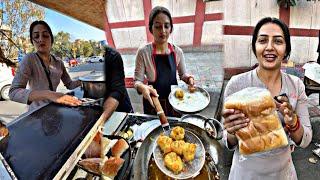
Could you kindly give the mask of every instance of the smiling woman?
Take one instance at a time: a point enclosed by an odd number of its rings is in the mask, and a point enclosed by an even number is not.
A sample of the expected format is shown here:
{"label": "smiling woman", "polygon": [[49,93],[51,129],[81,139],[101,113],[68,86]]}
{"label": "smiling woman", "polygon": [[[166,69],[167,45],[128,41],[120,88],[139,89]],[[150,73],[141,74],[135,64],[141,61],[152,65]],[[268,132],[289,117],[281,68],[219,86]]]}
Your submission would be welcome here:
{"label": "smiling woman", "polygon": [[[303,148],[307,147],[311,140],[312,136],[312,131],[307,106],[307,99],[302,80],[297,77],[284,73],[280,71],[282,61],[284,61],[289,57],[291,50],[290,35],[288,27],[280,20],[275,18],[266,17],[259,21],[254,30],[252,40],[252,49],[258,61],[258,65],[255,69],[245,73],[234,76],[231,78],[226,87],[224,97],[225,100],[233,94],[247,87],[258,87],[266,89],[278,100],[274,102],[278,110],[279,117],[283,127],[286,131],[288,137],[293,141],[295,145]],[[284,179],[288,180],[297,179],[295,168],[292,162],[290,145],[270,151],[266,154],[258,154],[246,157],[246,160],[242,160],[239,151],[238,137],[234,135],[239,130],[252,124],[248,114],[240,109],[229,109],[225,108],[222,113],[224,120],[224,141],[227,148],[235,151],[233,158],[233,162],[230,173],[229,179]],[[289,96],[279,96],[279,94],[286,94]]]}

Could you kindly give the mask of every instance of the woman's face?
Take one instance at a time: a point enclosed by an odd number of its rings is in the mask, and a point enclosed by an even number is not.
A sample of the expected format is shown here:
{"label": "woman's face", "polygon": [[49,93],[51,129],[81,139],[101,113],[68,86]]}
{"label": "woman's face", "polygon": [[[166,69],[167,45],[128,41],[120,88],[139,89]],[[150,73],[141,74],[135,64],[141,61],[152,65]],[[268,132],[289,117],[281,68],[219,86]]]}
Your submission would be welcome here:
{"label": "woman's face", "polygon": [[171,28],[172,28],[170,24],[170,20],[168,16],[163,13],[160,13],[154,18],[152,28],[152,33],[154,38],[154,42],[158,44],[166,43],[168,40],[169,36],[171,32]]}
{"label": "woman's face", "polygon": [[276,24],[272,23],[268,23],[264,25],[263,25],[259,31],[258,34],[257,40],[255,44],[256,49],[256,53],[257,59],[261,68],[269,70],[280,69],[281,67],[281,63],[283,60],[286,53],[286,44],[283,32],[281,28]]}
{"label": "woman's face", "polygon": [[35,26],[34,27],[32,33],[32,37],[33,43],[37,51],[37,52],[46,53],[50,52],[51,48],[51,37],[49,32],[45,25],[41,25],[43,24],[39,24]]}

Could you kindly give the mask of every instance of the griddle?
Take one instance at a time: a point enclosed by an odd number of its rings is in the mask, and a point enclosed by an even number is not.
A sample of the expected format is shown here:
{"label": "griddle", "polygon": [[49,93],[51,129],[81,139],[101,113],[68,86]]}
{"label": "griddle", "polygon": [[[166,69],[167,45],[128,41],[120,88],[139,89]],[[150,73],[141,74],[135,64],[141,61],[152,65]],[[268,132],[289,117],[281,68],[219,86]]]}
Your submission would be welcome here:
{"label": "griddle", "polygon": [[8,127],[9,131],[9,136],[2,140],[0,146],[0,151],[14,172],[18,179],[26,179],[30,180],[35,179],[52,179],[68,159],[99,118],[102,113],[102,108],[97,106],[85,107],[69,107],[51,103],[26,116],[21,117],[18,121]]}

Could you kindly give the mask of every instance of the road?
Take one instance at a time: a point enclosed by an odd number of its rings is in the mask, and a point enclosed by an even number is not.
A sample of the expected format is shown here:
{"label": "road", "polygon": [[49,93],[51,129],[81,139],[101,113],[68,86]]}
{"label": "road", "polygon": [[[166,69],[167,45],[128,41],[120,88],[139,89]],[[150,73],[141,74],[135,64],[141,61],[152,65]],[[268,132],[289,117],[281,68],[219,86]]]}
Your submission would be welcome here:
{"label": "road", "polygon": [[[14,102],[9,100],[9,101],[0,100],[0,121],[5,122],[3,123],[8,123],[19,116],[27,111],[27,106],[24,104]],[[83,64],[75,67],[69,68],[67,68],[71,77],[71,78],[76,79],[81,76],[88,74],[92,71],[103,71],[103,63],[86,63],[88,64]],[[64,87],[63,83],[60,83],[59,87],[58,85],[57,91],[62,92],[67,92],[68,90]]]}

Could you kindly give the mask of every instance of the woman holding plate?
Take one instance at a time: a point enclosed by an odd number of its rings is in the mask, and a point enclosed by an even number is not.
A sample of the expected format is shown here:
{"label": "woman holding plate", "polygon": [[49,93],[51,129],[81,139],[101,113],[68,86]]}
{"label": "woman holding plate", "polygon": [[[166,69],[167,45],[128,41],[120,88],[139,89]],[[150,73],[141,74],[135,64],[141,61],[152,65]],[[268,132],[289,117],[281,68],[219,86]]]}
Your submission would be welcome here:
{"label": "woman holding plate", "polygon": [[[149,114],[156,114],[151,97],[152,96],[159,96],[159,99],[166,115],[171,116],[179,116],[179,114],[174,111],[168,100],[168,97],[171,91],[171,85],[178,85],[176,75],[178,70],[179,78],[192,87],[194,86],[194,80],[193,76],[187,74],[182,50],[179,47],[168,42],[168,38],[172,32],[173,28],[172,18],[169,10],[164,7],[158,6],[152,9],[149,16],[149,30],[152,34],[154,38],[154,41],[140,48],[139,49],[136,56],[136,62],[134,78],[135,82],[135,88],[137,89],[138,93],[143,95],[144,99],[143,98],[144,113]],[[144,84],[145,75],[148,81],[148,85]]]}

